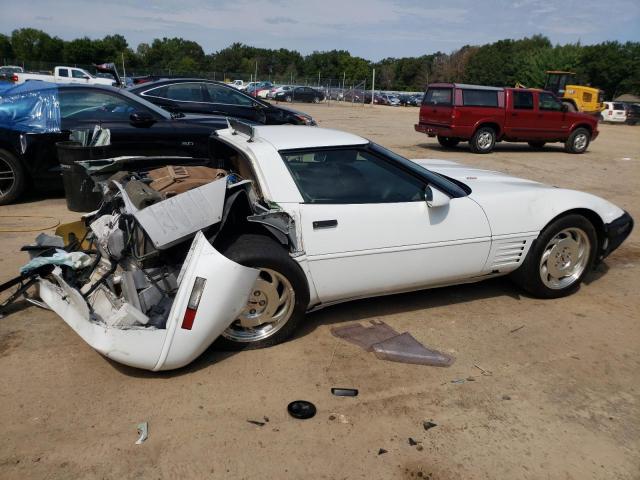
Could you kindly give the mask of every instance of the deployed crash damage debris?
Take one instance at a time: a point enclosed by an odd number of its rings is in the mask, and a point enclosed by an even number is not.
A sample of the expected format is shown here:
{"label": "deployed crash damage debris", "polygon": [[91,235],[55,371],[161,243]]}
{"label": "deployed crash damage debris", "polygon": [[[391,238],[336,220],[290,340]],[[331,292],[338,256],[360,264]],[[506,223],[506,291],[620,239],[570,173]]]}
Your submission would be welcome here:
{"label": "deployed crash damage debris", "polygon": [[[295,233],[292,220],[277,210],[277,206],[262,204],[253,188],[253,183],[227,171],[208,167],[172,165],[143,172],[118,172],[98,183],[103,192],[103,200],[98,210],[84,216],[81,222],[61,226],[53,246],[36,244],[37,254],[22,270],[43,272],[39,279],[41,299],[68,323],[81,337],[102,354],[124,364],[154,370],[178,368],[190,362],[203,352],[243,312],[258,277],[259,270],[242,266],[226,258],[213,247],[216,241],[227,228],[231,235],[238,222],[244,221],[246,225],[260,224],[257,228],[269,228],[278,233],[284,243],[294,245]],[[61,237],[66,240],[65,248],[59,248]]]}
{"label": "deployed crash damage debris", "polygon": [[358,323],[344,326],[330,328],[333,335],[357,345],[369,352],[373,351],[377,358],[396,362],[425,365],[448,367],[456,360],[452,357],[444,353],[427,348],[419,342],[408,332],[400,334],[383,322],[370,321],[372,327],[365,327]]}

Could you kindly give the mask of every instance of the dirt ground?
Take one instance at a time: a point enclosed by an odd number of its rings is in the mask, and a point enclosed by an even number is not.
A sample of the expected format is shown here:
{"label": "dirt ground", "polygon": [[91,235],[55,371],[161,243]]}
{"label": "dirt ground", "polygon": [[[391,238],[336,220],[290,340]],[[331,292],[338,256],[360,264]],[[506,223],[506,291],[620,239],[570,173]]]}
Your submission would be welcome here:
{"label": "dirt ground", "polygon": [[[306,327],[292,340],[275,348],[231,354],[209,350],[190,367],[175,372],[156,374],[122,367],[98,355],[53,313],[22,303],[0,321],[0,479],[136,478],[349,479],[361,478],[500,479],[640,479],[640,234],[637,228],[627,242],[590,276],[578,293],[566,299],[543,301],[523,296],[507,279],[360,301],[340,305],[309,315]],[[353,131],[413,158],[446,158],[601,195],[640,218],[640,127],[602,125],[600,136],[585,155],[566,155],[558,144],[534,153],[526,145],[500,144],[491,155],[473,155],[464,146],[444,152],[435,141],[413,131],[417,108],[331,106],[298,106],[318,118],[320,125]],[[330,335],[331,326],[381,319],[399,331],[408,331],[426,345],[454,354],[457,360],[449,369],[388,363]],[[41,198],[0,208],[0,224],[5,231],[11,225],[40,229],[76,218],[61,198]],[[1,233],[0,282],[14,275],[27,258],[18,248],[32,240],[35,233]],[[305,422],[288,417],[286,405],[295,399],[309,399],[319,408],[316,417]],[[356,398],[333,397],[329,389],[334,386],[359,388]],[[135,446],[137,423],[149,422],[149,440]],[[438,426],[425,431],[422,420],[431,420]],[[264,421],[263,427],[246,420]],[[52,218],[27,218],[35,214]]]}

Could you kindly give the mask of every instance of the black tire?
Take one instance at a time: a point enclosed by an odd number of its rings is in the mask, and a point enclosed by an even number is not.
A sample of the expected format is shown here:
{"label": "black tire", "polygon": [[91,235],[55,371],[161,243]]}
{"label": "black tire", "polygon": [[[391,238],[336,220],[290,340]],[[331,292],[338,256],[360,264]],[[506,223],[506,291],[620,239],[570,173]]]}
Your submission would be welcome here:
{"label": "black tire", "polygon": [[320,101],[319,97],[314,97],[313,102],[313,103],[317,103],[316,104],[320,102]]}
{"label": "black tire", "polygon": [[572,132],[568,138],[565,143],[565,151],[569,153],[577,154],[581,154],[585,152],[588,147],[590,142],[591,136],[590,132],[585,128],[577,128]]}
{"label": "black tire", "polygon": [[285,101],[288,103],[291,103],[292,101],[292,97],[288,95],[285,97]]}
{"label": "black tire", "polygon": [[541,141],[530,141],[532,142],[528,142],[529,146],[533,149],[539,150],[543,148],[546,143],[547,142]]}
{"label": "black tire", "polygon": [[442,147],[449,148],[453,148],[457,146],[459,144],[460,140],[450,137],[438,136],[437,139],[439,143]]}
{"label": "black tire", "polygon": [[309,303],[309,291],[306,276],[297,262],[293,260],[283,246],[267,236],[254,234],[246,234],[239,236],[225,247],[220,250],[226,257],[244,266],[259,269],[270,269],[285,277],[290,283],[295,295],[293,310],[288,319],[277,331],[263,339],[250,341],[238,341],[223,333],[216,342],[216,346],[228,350],[256,349],[272,346],[283,342],[291,336],[303,320]]}
{"label": "black tire", "polygon": [[9,204],[19,198],[24,191],[26,183],[26,173],[22,164],[13,154],[6,150],[0,148],[0,205],[4,205]]}
{"label": "black tire", "polygon": [[[511,274],[512,280],[524,290],[534,296],[546,299],[563,297],[574,293],[579,287],[585,275],[593,266],[598,247],[596,231],[592,223],[582,215],[571,214],[560,218],[548,225],[534,242],[521,266]],[[563,288],[551,288],[544,283],[540,267],[542,258],[549,243],[559,233],[568,228],[579,229],[585,233],[590,243],[590,250],[585,268],[579,277]]]}
{"label": "black tire", "polygon": [[496,140],[496,133],[494,129],[490,127],[480,127],[474,134],[472,138],[469,143],[472,153],[484,154],[489,153],[493,150]]}

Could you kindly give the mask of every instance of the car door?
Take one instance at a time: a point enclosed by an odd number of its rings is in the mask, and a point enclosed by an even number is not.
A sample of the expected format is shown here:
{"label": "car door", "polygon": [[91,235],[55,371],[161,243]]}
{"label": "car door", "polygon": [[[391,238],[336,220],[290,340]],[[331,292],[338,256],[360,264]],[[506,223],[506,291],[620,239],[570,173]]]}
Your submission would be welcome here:
{"label": "car door", "polygon": [[[60,88],[59,97],[62,129],[66,131],[77,129],[92,129],[97,125],[110,130],[111,144],[109,151],[113,156],[128,155],[182,155],[185,149],[180,146],[180,140],[170,118],[161,116],[130,98],[107,90],[88,88]],[[131,116],[135,113],[144,114],[150,119],[145,122],[133,122]]]}
{"label": "car door", "polygon": [[538,138],[545,140],[551,140],[564,138],[568,135],[570,123],[566,118],[566,113],[563,111],[562,102],[549,92],[537,92],[537,118],[536,127],[538,131]]}
{"label": "car door", "polygon": [[[444,205],[429,207],[425,199],[427,181],[363,146],[328,149],[280,152],[304,200],[299,209],[303,243],[315,287],[322,302],[327,302],[414,289],[443,284],[480,275],[490,249],[490,228],[482,209],[469,197],[453,198]],[[445,195],[433,185],[429,185],[432,194]]]}
{"label": "car door", "polygon": [[505,133],[507,137],[511,139],[532,140],[538,139],[540,134],[538,130],[538,113],[535,108],[534,103],[534,95],[532,91],[524,90],[508,90],[509,96],[505,124]]}
{"label": "car door", "polygon": [[263,106],[248,95],[241,92],[234,88],[219,84],[213,83],[206,83],[205,87],[207,98],[209,113],[224,115],[252,120],[261,123],[266,123],[266,118]]}

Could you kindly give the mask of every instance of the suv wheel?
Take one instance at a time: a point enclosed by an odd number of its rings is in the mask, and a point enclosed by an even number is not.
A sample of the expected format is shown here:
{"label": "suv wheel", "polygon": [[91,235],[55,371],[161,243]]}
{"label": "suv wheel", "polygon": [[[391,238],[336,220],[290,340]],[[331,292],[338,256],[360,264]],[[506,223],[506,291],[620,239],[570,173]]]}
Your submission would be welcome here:
{"label": "suv wheel", "polygon": [[320,102],[320,101],[319,97],[314,97],[313,102],[313,103],[317,103],[316,104]]}
{"label": "suv wheel", "polygon": [[0,205],[5,205],[10,203],[17,199],[23,192],[25,187],[26,174],[20,161],[12,154],[6,150],[0,149]]}
{"label": "suv wheel", "polygon": [[292,97],[289,95],[288,94],[285,98],[285,100],[287,103],[291,103],[292,101]]}
{"label": "suv wheel", "polygon": [[491,152],[495,146],[496,138],[496,133],[494,129],[490,127],[480,127],[475,133],[470,141],[470,145],[472,152],[481,154],[485,154]]}
{"label": "suv wheel", "polygon": [[440,145],[446,148],[451,148],[455,147],[459,144],[460,140],[450,137],[438,136],[437,139]]}
{"label": "suv wheel", "polygon": [[590,142],[591,137],[590,133],[587,129],[583,128],[578,128],[572,132],[568,138],[565,143],[565,150],[569,153],[580,154],[584,153],[587,149]]}

